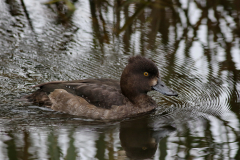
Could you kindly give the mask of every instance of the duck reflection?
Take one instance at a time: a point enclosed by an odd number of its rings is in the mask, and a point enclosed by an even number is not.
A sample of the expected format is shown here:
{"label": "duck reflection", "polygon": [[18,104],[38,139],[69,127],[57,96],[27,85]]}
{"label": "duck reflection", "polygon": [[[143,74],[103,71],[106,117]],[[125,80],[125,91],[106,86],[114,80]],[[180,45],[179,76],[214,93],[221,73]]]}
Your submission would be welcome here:
{"label": "duck reflection", "polygon": [[125,150],[126,156],[132,159],[145,159],[152,158],[157,150],[158,144],[162,138],[166,137],[168,135],[172,132],[176,130],[176,129],[169,124],[154,125],[154,123],[151,119],[150,117],[146,116],[147,117],[143,117],[129,121],[125,121],[120,124],[120,138],[121,144],[124,150]]}

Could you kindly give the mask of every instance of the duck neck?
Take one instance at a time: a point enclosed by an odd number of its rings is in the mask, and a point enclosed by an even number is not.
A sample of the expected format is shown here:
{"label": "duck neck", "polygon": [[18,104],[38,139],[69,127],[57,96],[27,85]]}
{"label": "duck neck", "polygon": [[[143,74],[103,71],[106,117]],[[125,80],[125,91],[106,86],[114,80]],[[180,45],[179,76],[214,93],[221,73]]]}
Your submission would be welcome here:
{"label": "duck neck", "polygon": [[149,110],[151,110],[157,107],[157,104],[156,103],[152,98],[145,94],[142,94],[138,95],[134,97],[128,98],[131,103],[132,103],[134,107],[143,108],[147,108],[145,109],[149,108]]}

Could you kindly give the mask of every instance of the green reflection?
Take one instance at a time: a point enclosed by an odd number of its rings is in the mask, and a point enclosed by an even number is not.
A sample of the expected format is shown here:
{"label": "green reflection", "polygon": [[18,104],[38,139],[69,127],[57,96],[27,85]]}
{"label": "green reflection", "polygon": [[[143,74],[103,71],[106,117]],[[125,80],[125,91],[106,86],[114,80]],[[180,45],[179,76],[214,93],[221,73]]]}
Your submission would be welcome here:
{"label": "green reflection", "polygon": [[10,137],[12,138],[4,143],[7,145],[7,154],[9,159],[12,160],[17,160],[18,159],[16,147],[15,142],[15,140],[12,134],[10,132],[9,137]]}
{"label": "green reflection", "polygon": [[99,136],[98,140],[96,142],[96,150],[97,148],[96,156],[95,157],[100,160],[104,160],[105,158],[105,152],[106,146],[105,148],[105,143],[104,139],[105,137],[103,133],[100,133]]}
{"label": "green reflection", "polygon": [[60,158],[61,156],[62,158],[62,152],[60,146],[59,148],[58,140],[58,136],[55,135],[54,132],[50,132],[48,135],[48,152],[50,159],[55,160],[59,160]]}
{"label": "green reflection", "polygon": [[74,134],[74,130],[71,130],[69,133],[69,146],[67,150],[67,154],[65,158],[65,160],[73,160],[77,159],[77,155],[76,148],[74,144],[75,140],[73,136]]}

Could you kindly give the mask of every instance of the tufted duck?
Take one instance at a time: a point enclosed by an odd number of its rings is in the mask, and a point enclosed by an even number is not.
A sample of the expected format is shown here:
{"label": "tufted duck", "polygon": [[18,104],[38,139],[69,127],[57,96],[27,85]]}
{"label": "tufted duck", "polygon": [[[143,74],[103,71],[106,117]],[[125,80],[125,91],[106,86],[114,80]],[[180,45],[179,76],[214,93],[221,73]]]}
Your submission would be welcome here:
{"label": "tufted duck", "polygon": [[154,110],[157,106],[156,102],[150,97],[146,93],[152,90],[155,90],[165,95],[172,96],[177,96],[176,92],[168,88],[160,79],[158,68],[152,61],[141,56],[130,57],[127,65],[123,71],[120,82],[116,80],[108,79],[89,79],[70,81],[55,81],[37,85],[33,87],[41,87],[39,89],[30,95],[26,96],[27,99],[32,102],[39,105],[44,105],[54,110],[74,115],[83,116],[87,118],[98,119],[119,119],[136,115]]}

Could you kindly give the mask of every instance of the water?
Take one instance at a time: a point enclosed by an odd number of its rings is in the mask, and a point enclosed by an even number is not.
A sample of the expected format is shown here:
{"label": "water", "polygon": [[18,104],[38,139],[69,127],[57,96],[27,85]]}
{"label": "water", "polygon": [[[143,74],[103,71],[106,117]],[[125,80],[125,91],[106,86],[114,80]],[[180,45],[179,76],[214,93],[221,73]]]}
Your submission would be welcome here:
{"label": "water", "polygon": [[[240,159],[240,38],[240,14],[240,5],[238,0],[226,1],[194,1],[190,0],[172,1],[131,1],[125,3],[117,0],[104,1],[100,0],[87,1],[79,0],[74,2],[76,9],[72,15],[61,9],[62,5],[44,5],[44,0],[36,1],[27,0],[21,1],[7,0],[0,2],[0,126],[0,159],[105,159],[200,159]],[[108,78],[119,79],[122,71],[129,57],[138,54],[151,58],[159,68],[161,76],[165,83],[179,93],[179,97],[167,97],[155,92],[148,93],[157,101],[159,106],[156,111],[148,115],[119,121],[109,122],[96,121],[60,113],[44,107],[35,106],[22,100],[23,96],[29,94],[35,90],[31,86],[48,81],[67,80],[90,78]]]}

